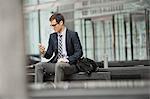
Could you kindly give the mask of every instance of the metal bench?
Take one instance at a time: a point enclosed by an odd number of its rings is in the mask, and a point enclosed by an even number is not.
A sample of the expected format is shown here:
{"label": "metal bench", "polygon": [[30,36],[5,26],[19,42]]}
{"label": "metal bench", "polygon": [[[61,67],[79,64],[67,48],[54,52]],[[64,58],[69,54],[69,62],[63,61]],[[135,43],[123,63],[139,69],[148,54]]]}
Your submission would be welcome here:
{"label": "metal bench", "polygon": [[[86,73],[84,72],[80,72],[75,74],[69,75],[65,75],[65,79],[63,80],[68,81],[78,81],[93,80],[110,80],[111,76],[110,78],[110,72],[106,72],[108,71],[104,72],[106,71],[102,72],[92,72],[91,75],[84,74]],[[54,79],[54,75],[45,75],[44,79],[45,77],[44,81],[53,81]]]}

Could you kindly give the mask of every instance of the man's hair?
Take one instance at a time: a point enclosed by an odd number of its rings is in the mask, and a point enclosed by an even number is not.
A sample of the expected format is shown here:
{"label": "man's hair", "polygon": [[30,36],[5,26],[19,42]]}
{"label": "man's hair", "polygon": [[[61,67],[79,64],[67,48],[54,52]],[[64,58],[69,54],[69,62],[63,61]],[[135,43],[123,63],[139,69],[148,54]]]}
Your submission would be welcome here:
{"label": "man's hair", "polygon": [[56,19],[56,22],[59,23],[61,21],[63,21],[63,25],[65,22],[64,16],[60,13],[54,13],[49,19],[49,21],[54,21],[52,20]]}

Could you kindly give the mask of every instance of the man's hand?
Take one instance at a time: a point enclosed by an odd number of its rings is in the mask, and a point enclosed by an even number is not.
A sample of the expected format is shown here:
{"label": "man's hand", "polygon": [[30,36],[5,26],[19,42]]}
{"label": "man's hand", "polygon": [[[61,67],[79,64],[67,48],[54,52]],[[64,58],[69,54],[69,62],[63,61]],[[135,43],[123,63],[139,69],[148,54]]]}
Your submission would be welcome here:
{"label": "man's hand", "polygon": [[40,52],[41,54],[45,54],[45,48],[40,42],[39,45],[38,44]]}
{"label": "man's hand", "polygon": [[60,58],[60,60],[59,58],[57,62],[61,62],[68,63],[70,61],[68,59],[64,58]]}

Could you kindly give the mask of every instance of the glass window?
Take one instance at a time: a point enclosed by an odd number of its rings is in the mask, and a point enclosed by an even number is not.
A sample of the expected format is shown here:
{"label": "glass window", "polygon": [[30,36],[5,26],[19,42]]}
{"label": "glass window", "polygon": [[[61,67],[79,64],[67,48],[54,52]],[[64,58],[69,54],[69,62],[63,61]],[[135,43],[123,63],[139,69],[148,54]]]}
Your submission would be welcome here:
{"label": "glass window", "polygon": [[124,15],[120,14],[116,15],[115,16],[115,33],[116,43],[115,41],[116,45],[116,60],[125,60],[125,39],[124,35],[125,37],[124,33],[125,35],[124,26]]}
{"label": "glass window", "polygon": [[[86,45],[85,42],[86,44],[85,39],[85,30],[84,25],[83,25],[85,21],[81,19],[82,20],[78,19],[80,20],[75,20],[74,24],[76,25],[74,25],[75,27],[74,26],[76,33],[77,31],[82,45],[83,52],[83,56],[86,56],[85,45]],[[77,15],[78,15],[78,14],[77,13]]]}
{"label": "glass window", "polygon": [[[114,18],[114,21],[111,20],[113,20],[111,16],[100,17],[95,19],[94,18],[90,19],[81,19],[85,21],[81,22],[78,21],[78,24],[83,24],[81,25],[74,25],[77,27],[74,29],[82,29],[81,42],[82,40],[83,49],[85,56],[96,60],[97,61],[102,61],[105,53],[108,55],[108,60],[110,61],[114,61],[114,60],[118,61],[127,60],[132,60],[132,56],[134,60],[140,60],[147,59],[146,50],[146,40],[145,21],[144,14],[135,14],[131,16],[133,18],[130,18],[130,14],[116,14]],[[115,32],[115,36],[114,38],[113,36],[113,32]],[[130,43],[133,43],[133,48],[131,46],[132,44]],[[113,21],[114,23],[114,30],[113,27]],[[114,39],[115,37],[115,42],[114,43]],[[132,35],[131,34],[132,31]],[[115,48],[114,46],[115,44]],[[133,54],[132,53],[133,50]]]}
{"label": "glass window", "polygon": [[148,54],[149,52],[148,58],[150,61],[150,10],[148,11],[149,13],[149,20],[148,24],[149,28],[148,29],[149,39],[148,46],[149,44],[148,49]]}
{"label": "glass window", "polygon": [[103,60],[104,47],[104,43],[103,30],[103,22],[99,20],[95,21],[94,20],[94,24],[95,36],[95,54],[96,52],[95,56],[96,54],[95,59],[98,60]]}
{"label": "glass window", "polygon": [[112,22],[111,18],[112,20],[111,16],[109,17],[110,16],[105,16],[105,18],[103,19],[94,20],[94,33],[95,31],[94,35],[95,34],[94,38],[95,44],[95,49],[94,47],[95,53],[95,59],[98,61],[102,61],[104,57],[105,54],[107,54],[108,58],[108,60],[113,60],[113,56],[112,43]]}
{"label": "glass window", "polygon": [[36,11],[37,12],[32,12],[25,15],[25,27],[26,41],[26,53],[29,54],[39,54],[38,46],[39,40],[39,29],[38,16],[38,12]]}
{"label": "glass window", "polygon": [[149,35],[150,33],[150,10],[149,12]]}
{"label": "glass window", "polygon": [[124,16],[124,23],[125,21],[124,25],[125,29],[124,28],[125,32],[125,52],[126,56],[125,54],[126,60],[131,60],[132,59],[131,54],[131,34],[130,30],[131,30],[130,24],[130,20],[129,16],[131,15],[127,14],[125,15]]}
{"label": "glass window", "polygon": [[90,20],[85,20],[85,25],[86,23],[85,27],[86,31],[84,35],[84,36],[86,39],[85,40],[86,44],[85,48],[86,52],[86,56],[92,59],[94,59],[94,51],[93,47],[94,49],[93,36],[93,32],[92,21]]}
{"label": "glass window", "polygon": [[133,49],[134,47],[133,51],[134,55],[133,53],[134,56],[135,61],[137,59],[145,59],[147,58],[146,49],[146,32],[145,21],[145,17],[144,12],[140,14],[133,14],[132,17],[132,24],[133,38]]}

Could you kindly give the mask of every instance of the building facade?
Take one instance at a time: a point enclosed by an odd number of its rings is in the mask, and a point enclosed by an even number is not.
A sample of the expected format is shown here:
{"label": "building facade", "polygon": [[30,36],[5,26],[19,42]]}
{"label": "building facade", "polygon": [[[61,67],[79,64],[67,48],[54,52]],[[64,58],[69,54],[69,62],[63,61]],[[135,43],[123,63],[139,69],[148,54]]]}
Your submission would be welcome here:
{"label": "building facade", "polygon": [[59,12],[64,14],[66,21],[66,25],[68,28],[78,32],[83,48],[85,58],[86,57],[93,59],[97,61],[102,61],[105,55],[107,55],[109,61],[116,61],[139,60],[146,60],[150,59],[150,20],[149,21],[150,15],[150,10],[149,6],[150,4],[149,0],[70,0],[31,0],[33,1],[28,0],[24,0],[24,12],[25,16],[24,18],[25,22],[26,40],[26,53],[32,55],[37,54],[39,56],[38,43],[41,43],[47,46],[49,37],[49,34],[53,32],[53,31],[49,24],[49,19],[50,15],[54,12]]}

